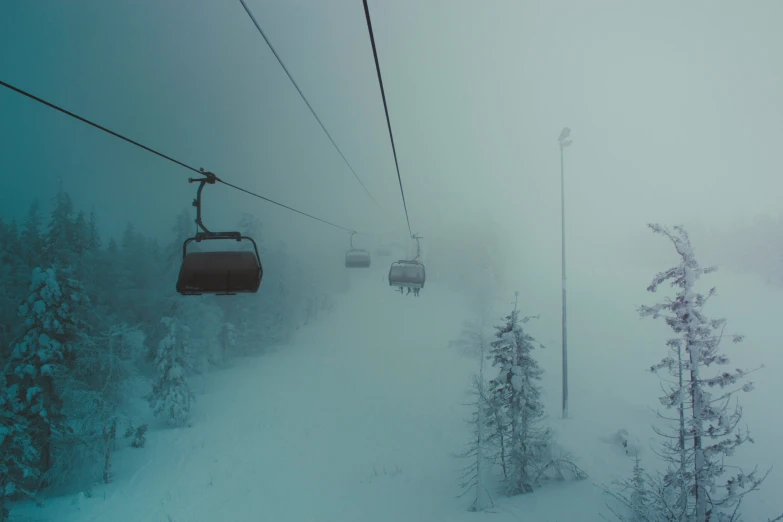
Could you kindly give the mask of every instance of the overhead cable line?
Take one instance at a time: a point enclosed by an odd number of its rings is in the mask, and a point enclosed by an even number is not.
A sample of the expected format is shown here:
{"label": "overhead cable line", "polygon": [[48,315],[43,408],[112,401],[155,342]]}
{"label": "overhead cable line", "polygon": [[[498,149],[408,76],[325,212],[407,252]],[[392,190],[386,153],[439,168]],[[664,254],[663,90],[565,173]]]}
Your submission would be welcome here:
{"label": "overhead cable line", "polygon": [[395,144],[394,141],[385,94],[377,52],[371,21],[367,0],[363,0],[364,7],[368,29],[372,47],[375,62],[378,79],[382,96],[385,112],[390,139],[393,151],[394,159],[402,197],[406,218],[410,235],[413,237],[412,231],[408,214],[406,201],[401,179]]}
{"label": "overhead cable line", "polygon": [[380,206],[361,180],[322,122],[290,73],[282,60],[263,31],[260,25],[246,4],[244,0],[240,0],[243,7],[277,60],[289,78],[303,100],[321,127],[356,179],[367,194],[380,209]]}
{"label": "overhead cable line", "polygon": [[[100,130],[116,137],[154,154],[200,175],[204,174],[203,170],[193,167],[131,139],[89,120],[12,85],[0,80],[0,85],[47,106],[90,125]],[[353,232],[353,230],[336,224],[296,209],[232,184],[223,180],[216,176],[216,181],[230,187],[296,213],[342,230]]]}

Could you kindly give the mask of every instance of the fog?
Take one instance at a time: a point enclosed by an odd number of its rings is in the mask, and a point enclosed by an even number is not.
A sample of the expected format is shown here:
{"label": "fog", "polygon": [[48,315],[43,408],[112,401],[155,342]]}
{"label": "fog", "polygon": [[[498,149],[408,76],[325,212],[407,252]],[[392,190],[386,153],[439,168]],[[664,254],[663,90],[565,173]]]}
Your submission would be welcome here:
{"label": "fog", "polygon": [[[491,206],[498,221],[517,234],[517,243],[542,246],[545,258],[559,256],[559,158],[556,138],[563,126],[572,127],[574,143],[566,152],[566,198],[569,235],[574,256],[611,229],[611,250],[621,252],[646,222],[720,221],[778,210],[775,144],[782,138],[780,93],[783,71],[771,66],[783,42],[775,24],[783,10],[779,2],[756,2],[751,6],[727,2],[666,3],[494,2],[489,4],[410,1],[373,5],[378,49],[413,229],[434,237],[450,216],[481,218]],[[363,13],[353,2],[248,2],[295,79],[381,208],[369,199],[339,157],[238,3],[192,2],[87,2],[74,5],[57,2],[7,3],[2,7],[0,66],[7,81],[194,166],[213,171],[229,181],[351,229],[408,235]],[[46,199],[59,175],[84,203],[121,226],[136,213],[146,229],[153,230],[159,217],[189,204],[194,188],[185,182],[189,172],[7,91],[2,96],[5,187],[2,206],[16,215],[33,195]],[[241,206],[276,221],[302,244],[333,231],[222,187],[213,191],[213,214]],[[138,212],[145,204],[157,212]]]}
{"label": "fog", "polygon": [[[768,271],[776,270],[764,238],[781,228],[779,143],[783,140],[783,68],[781,62],[783,5],[780,1],[534,1],[401,0],[369,2],[412,233],[420,235],[432,293],[448,285],[471,299],[487,284],[483,267],[495,275],[491,294],[503,312],[520,290],[524,315],[541,314],[542,343],[559,346],[561,248],[559,133],[569,126],[573,143],[564,152],[567,261],[574,339],[595,329],[607,331],[606,369],[630,386],[637,377],[620,375],[626,362],[646,368],[658,358],[626,350],[637,334],[664,339],[661,328],[616,329],[611,324],[636,320],[636,306],[650,301],[645,289],[654,275],[678,262],[672,246],[646,228],[646,223],[683,224],[691,231],[696,255],[705,266],[741,258]],[[0,79],[192,166],[209,170],[228,182],[356,232],[354,245],[371,251],[395,243],[394,258],[415,255],[403,206],[362,4],[352,0],[246,1],[310,103],[378,205],[368,197],[309,111],[238,1],[70,1],[0,2]],[[193,173],[5,89],[0,89],[0,217],[21,220],[35,198],[46,211],[61,182],[79,208],[96,210],[103,238],[120,235],[129,221],[147,235],[168,239],[176,215],[191,205],[197,186],[186,182]],[[212,229],[230,229],[244,211],[259,216],[269,237],[282,240],[312,274],[339,283],[349,233],[218,184],[204,189],[204,222]],[[741,223],[773,222],[756,240],[741,242]],[[765,333],[759,357],[772,353],[772,339]],[[576,389],[589,395],[589,383],[577,377]],[[728,294],[744,300],[735,279]],[[587,351],[576,352],[576,365],[588,361]]]}

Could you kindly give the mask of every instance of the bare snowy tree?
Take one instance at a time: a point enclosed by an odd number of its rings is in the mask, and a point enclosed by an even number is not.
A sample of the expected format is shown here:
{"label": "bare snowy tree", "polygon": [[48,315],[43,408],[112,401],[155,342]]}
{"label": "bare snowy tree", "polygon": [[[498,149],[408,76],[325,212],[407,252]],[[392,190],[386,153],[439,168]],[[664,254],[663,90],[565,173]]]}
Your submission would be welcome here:
{"label": "bare snowy tree", "polygon": [[[741,444],[752,440],[748,432],[738,428],[743,412],[733,400],[739,391],[747,392],[753,390],[753,382],[739,384],[750,372],[740,369],[705,373],[715,366],[726,366],[730,361],[720,350],[726,319],[710,319],[703,312],[704,305],[716,293],[713,287],[706,296],[696,291],[695,286],[701,275],[713,272],[715,267],[701,268],[694,255],[687,232],[680,226],[669,229],[651,223],[650,229],[672,241],[681,260],[678,265],[656,275],[647,290],[654,292],[665,282],[678,289],[676,297],[652,306],[640,306],[639,311],[642,317],[663,318],[676,335],[666,342],[670,352],[652,371],[667,370],[674,380],[664,382],[665,395],[660,399],[664,407],[678,412],[674,418],[659,414],[674,427],[669,430],[655,430],[663,439],[660,455],[668,464],[668,471],[662,476],[654,493],[657,498],[660,520],[737,522],[742,519],[739,510],[744,495],[758,488],[766,476],[758,474],[756,470],[747,473],[725,462]],[[742,336],[732,335],[733,343],[741,342]],[[728,473],[728,477],[719,483],[719,479]]]}
{"label": "bare snowy tree", "polygon": [[464,323],[462,333],[458,341],[451,344],[461,346],[465,353],[477,354],[480,361],[479,374],[473,376],[472,390],[474,411],[470,422],[473,432],[473,436],[468,448],[460,457],[471,459],[471,463],[463,469],[462,481],[461,485],[465,490],[460,496],[468,494],[471,490],[475,490],[476,496],[469,509],[471,511],[480,511],[491,508],[494,504],[486,484],[487,453],[486,448],[486,417],[489,412],[489,405],[484,376],[484,366],[485,352],[489,344],[486,334],[482,314],[482,320],[479,324],[468,322]]}
{"label": "bare snowy tree", "polygon": [[642,466],[638,454],[636,454],[631,479],[621,479],[613,482],[613,489],[602,485],[602,490],[620,504],[627,513],[622,513],[607,503],[608,508],[614,517],[621,522],[662,522],[668,518],[661,516],[660,504],[655,494],[655,478],[648,474]]}

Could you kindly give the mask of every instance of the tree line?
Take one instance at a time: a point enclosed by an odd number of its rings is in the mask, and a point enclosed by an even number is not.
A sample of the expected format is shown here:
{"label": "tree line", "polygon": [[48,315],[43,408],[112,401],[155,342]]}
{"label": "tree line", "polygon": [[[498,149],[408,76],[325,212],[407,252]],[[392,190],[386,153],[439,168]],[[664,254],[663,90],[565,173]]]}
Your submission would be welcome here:
{"label": "tree line", "polygon": [[22,223],[0,219],[0,452],[0,521],[8,520],[8,501],[29,498],[40,500],[46,491],[78,482],[112,481],[112,455],[120,441],[133,448],[144,447],[147,424],[133,407],[139,399],[147,401],[153,415],[170,426],[186,426],[194,399],[191,379],[228,363],[232,357],[254,354],[283,341],[331,304],[295,259],[286,253],[285,243],[267,238],[260,220],[245,213],[236,228],[257,241],[266,269],[262,292],[222,299],[211,296],[179,297],[174,288],[182,256],[182,243],[194,233],[193,215],[186,210],[176,216],[166,243],[143,235],[130,222],[119,239],[101,240],[97,215],[76,209],[69,194],[61,188],[54,198],[48,217],[34,201]]}

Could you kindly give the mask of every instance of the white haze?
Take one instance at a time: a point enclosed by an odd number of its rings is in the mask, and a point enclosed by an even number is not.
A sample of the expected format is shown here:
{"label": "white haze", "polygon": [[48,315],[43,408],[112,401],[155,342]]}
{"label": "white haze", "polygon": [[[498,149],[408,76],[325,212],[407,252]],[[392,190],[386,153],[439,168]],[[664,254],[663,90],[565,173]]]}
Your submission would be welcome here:
{"label": "white haze", "polygon": [[[410,379],[415,356],[390,369],[395,347],[414,338],[425,359],[458,334],[459,322],[481,312],[475,307],[486,281],[478,272],[490,253],[497,282],[492,289],[494,323],[507,313],[518,290],[523,315],[542,315],[531,327],[544,346],[546,404],[556,420],[560,394],[561,290],[559,131],[570,126],[574,142],[565,152],[571,410],[592,439],[584,445],[563,426],[575,453],[600,466],[600,456],[588,456],[597,435],[625,428],[648,434],[646,408],[658,405],[658,381],[644,370],[664,357],[667,331],[663,323],[638,319],[637,306],[662,298],[645,290],[654,275],[678,262],[671,245],[645,228],[648,222],[687,225],[702,265],[719,264],[735,247],[720,233],[739,221],[780,214],[783,69],[781,65],[783,2],[768,0],[749,2],[530,1],[404,0],[370,4],[412,231],[420,234],[430,279],[414,309],[455,330],[435,332],[417,315],[415,332],[404,335],[379,319],[373,307],[342,303],[358,315],[339,324],[351,333],[329,328],[328,317],[297,345],[298,357],[328,357],[319,347],[340,345],[343,335],[367,352],[356,372],[389,372],[390,389],[412,400],[433,390]],[[0,77],[196,166],[208,168],[236,184],[364,234],[354,242],[371,250],[390,242],[401,244],[396,257],[412,253],[361,4],[353,0],[247,1],[338,144],[380,204],[380,210],[366,197],[309,112],[237,2],[185,1],[140,3],[129,0],[75,4],[51,0],[0,5]],[[60,175],[80,208],[96,207],[106,236],[119,234],[129,220],[147,234],[166,236],[176,214],[191,203],[196,187],[185,183],[189,173],[3,90],[0,108],[14,111],[0,121],[3,218],[22,217],[32,197],[48,205]],[[758,391],[742,397],[745,419],[757,441],[738,456],[746,465],[777,466],[748,512],[760,518],[782,511],[774,493],[783,489],[783,455],[778,446],[781,355],[778,324],[780,291],[753,277],[722,270],[704,279],[702,288],[719,287],[708,313],[729,318],[729,330],[748,335],[744,344],[728,351],[735,366],[767,366],[752,376]],[[341,265],[349,234],[223,187],[205,191],[205,222],[233,224],[242,211],[260,216],[271,239],[281,239],[325,290],[350,288],[343,301],[368,298],[369,281],[353,287]],[[448,396],[427,404],[452,409],[433,416],[395,417],[404,432],[439,421],[461,430],[461,397]],[[388,320],[404,323],[411,313],[383,282],[387,260],[373,257],[373,278],[388,299]],[[457,491],[450,467],[440,476],[438,506]],[[313,385],[313,395],[332,384],[330,376],[298,375],[296,386]],[[306,470],[308,488],[329,479],[327,465]],[[432,370],[468,376],[471,365],[444,357],[450,364]],[[152,457],[126,462],[124,484]],[[228,443],[223,432],[209,433],[188,443]],[[451,503],[439,513],[447,519],[466,506]],[[297,362],[273,360],[288,376]],[[297,495],[309,493],[288,476]],[[272,396],[253,398],[274,408]],[[214,388],[228,394],[229,379]],[[759,254],[743,246],[746,259]],[[586,469],[605,479],[606,470]]]}

